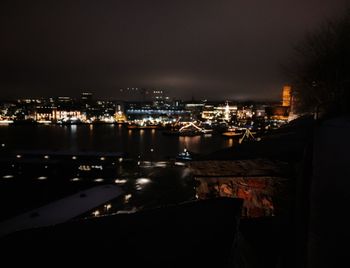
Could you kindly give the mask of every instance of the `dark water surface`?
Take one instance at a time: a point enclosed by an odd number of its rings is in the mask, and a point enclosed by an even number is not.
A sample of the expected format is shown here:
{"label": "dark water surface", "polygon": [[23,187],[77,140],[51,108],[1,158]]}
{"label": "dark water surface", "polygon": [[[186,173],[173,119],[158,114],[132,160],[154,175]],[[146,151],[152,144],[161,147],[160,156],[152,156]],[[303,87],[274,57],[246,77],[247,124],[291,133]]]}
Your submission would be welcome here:
{"label": "dark water surface", "polygon": [[[60,150],[71,152],[93,151],[106,152],[120,152],[127,153],[132,157],[136,157],[140,154],[142,158],[164,159],[169,157],[173,158],[185,148],[194,153],[206,154],[227,147],[232,146],[232,140],[226,138],[219,135],[187,137],[167,136],[163,135],[161,130],[151,129],[128,129],[122,125],[71,125],[67,126],[51,125],[16,125],[0,126],[0,142],[5,143],[7,148],[17,150]],[[153,153],[150,152],[153,148]]]}

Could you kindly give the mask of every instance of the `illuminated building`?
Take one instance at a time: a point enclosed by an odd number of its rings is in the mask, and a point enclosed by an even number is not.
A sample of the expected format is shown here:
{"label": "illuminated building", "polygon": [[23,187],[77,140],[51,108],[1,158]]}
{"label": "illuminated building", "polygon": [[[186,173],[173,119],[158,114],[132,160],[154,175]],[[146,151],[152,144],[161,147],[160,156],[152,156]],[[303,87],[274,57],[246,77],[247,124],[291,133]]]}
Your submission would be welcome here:
{"label": "illuminated building", "polygon": [[218,104],[205,105],[201,114],[202,119],[206,120],[210,120],[221,119],[227,121],[229,121],[233,118],[231,117],[237,115],[237,110],[238,110],[237,106],[233,105],[233,106],[226,102],[226,105]]}
{"label": "illuminated building", "polygon": [[259,107],[255,109],[254,113],[255,117],[264,117],[265,115],[265,107]]}
{"label": "illuminated building", "polygon": [[202,117],[202,119],[207,120],[213,120],[216,115],[217,112],[214,110],[214,106],[212,105],[205,105],[201,115]]}
{"label": "illuminated building", "polygon": [[88,115],[89,115],[89,110],[92,109],[93,103],[93,94],[88,92],[84,92],[82,93],[81,94],[81,108],[84,113]]}
{"label": "illuminated building", "polygon": [[297,103],[296,96],[297,95],[293,94],[292,89],[290,86],[285,86],[283,90],[283,103],[282,105],[286,107],[289,107],[289,112],[288,121],[294,120],[295,119],[299,116],[296,110],[295,104]]}
{"label": "illuminated building", "polygon": [[287,85],[286,84],[283,88],[282,99],[282,106],[286,107],[290,107],[291,105],[292,96],[291,89],[292,91],[291,86]]}
{"label": "illuminated building", "polygon": [[115,121],[121,123],[127,121],[127,119],[125,115],[122,111],[117,111],[114,115],[114,117]]}
{"label": "illuminated building", "polygon": [[72,104],[73,102],[72,98],[70,97],[64,96],[60,96],[62,97],[58,97],[57,102],[59,104],[64,104],[62,105],[67,104]]}
{"label": "illuminated building", "polygon": [[53,108],[51,107],[38,107],[35,112],[35,120],[39,122],[44,121],[50,121],[54,120],[54,115]]}
{"label": "illuminated building", "polygon": [[227,121],[229,121],[231,117],[230,114],[230,109],[228,104],[227,102],[225,107],[224,114],[224,119]]}
{"label": "illuminated building", "polygon": [[273,106],[269,107],[266,107],[266,113],[269,117],[270,119],[277,120],[282,120],[287,121],[289,117],[292,104],[292,97],[291,86],[287,85],[283,87],[282,96],[282,105]]}
{"label": "illuminated building", "polygon": [[73,110],[63,109],[55,107],[38,107],[35,112],[35,120],[39,122],[42,121],[52,121],[50,122],[66,121],[70,120],[75,121],[85,121],[86,119],[84,115],[78,110]]}
{"label": "illuminated building", "polygon": [[81,94],[81,101],[84,103],[88,103],[92,101],[93,95],[92,93],[88,92],[84,92],[82,93]]}
{"label": "illuminated building", "polygon": [[65,121],[69,120],[78,121],[82,121],[86,119],[79,110],[69,110],[53,109],[53,120],[60,121]]}
{"label": "illuminated building", "polygon": [[231,106],[227,101],[225,106],[221,105],[217,107],[215,107],[216,113],[216,117],[223,119],[227,121],[230,121],[232,115],[236,115],[237,113],[237,106]]}
{"label": "illuminated building", "polygon": [[281,120],[287,120],[289,115],[289,107],[285,106],[273,106],[271,107],[266,107],[266,113],[270,119]]}
{"label": "illuminated building", "polygon": [[162,103],[165,99],[164,95],[164,91],[162,90],[153,90],[151,94],[151,97],[153,101],[155,104],[156,106],[158,103]]}

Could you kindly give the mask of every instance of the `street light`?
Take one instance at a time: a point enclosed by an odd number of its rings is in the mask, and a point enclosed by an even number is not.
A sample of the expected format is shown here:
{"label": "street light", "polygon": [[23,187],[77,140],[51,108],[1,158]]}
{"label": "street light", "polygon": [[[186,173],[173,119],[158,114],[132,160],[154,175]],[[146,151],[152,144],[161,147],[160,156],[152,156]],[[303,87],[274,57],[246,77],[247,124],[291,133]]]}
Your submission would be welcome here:
{"label": "street light", "polygon": [[106,204],[104,207],[107,214],[108,212],[112,207],[112,205],[111,204]]}

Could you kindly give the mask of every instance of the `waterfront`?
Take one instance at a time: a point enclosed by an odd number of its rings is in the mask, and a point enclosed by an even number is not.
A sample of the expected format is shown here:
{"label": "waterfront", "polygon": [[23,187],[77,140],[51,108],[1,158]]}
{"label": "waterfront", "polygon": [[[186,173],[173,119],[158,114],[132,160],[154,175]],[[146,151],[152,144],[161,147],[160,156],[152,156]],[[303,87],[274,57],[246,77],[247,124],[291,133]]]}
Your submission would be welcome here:
{"label": "waterfront", "polygon": [[149,159],[158,160],[174,158],[186,148],[191,152],[199,154],[207,154],[233,145],[233,140],[217,135],[206,135],[190,137],[176,136],[169,136],[163,135],[161,130],[153,129],[127,129],[124,125],[108,124],[102,125],[69,125],[65,126],[55,125],[4,125],[0,126],[0,142],[6,145],[7,150],[28,150],[67,151],[71,153],[88,151],[111,152],[119,152],[128,154],[132,158],[136,158],[140,155],[141,159]]}
{"label": "waterfront", "polygon": [[[124,189],[124,195],[111,203],[112,209],[108,209],[108,213],[115,213],[121,210],[132,211],[147,208],[179,203],[199,198],[204,199],[210,197],[221,196],[240,197],[245,199],[245,208],[251,207],[251,211],[261,208],[259,212],[249,212],[246,216],[262,216],[273,215],[274,207],[272,199],[274,186],[268,190],[263,186],[264,194],[254,191],[254,185],[245,185],[243,190],[244,194],[239,194],[238,190],[231,190],[233,181],[244,174],[247,182],[249,169],[243,171],[238,168],[233,169],[224,177],[231,178],[228,188],[224,185],[220,188],[216,178],[212,184],[207,177],[204,181],[195,178],[196,172],[192,167],[192,163],[177,162],[176,156],[186,148],[193,155],[199,154],[203,155],[233,146],[237,140],[225,137],[215,132],[209,136],[205,134],[191,137],[185,136],[172,136],[164,135],[162,129],[131,129],[121,124],[111,124],[89,125],[9,125],[0,127],[1,148],[1,170],[2,200],[6,203],[9,199],[12,205],[5,208],[7,215],[24,211],[47,203],[72,193],[102,184],[116,184]],[[235,162],[230,161],[210,172],[219,178],[222,171]],[[214,162],[205,163],[204,173],[208,172]],[[203,190],[207,184],[214,185],[212,190]],[[251,169],[257,170],[266,164],[262,163]],[[99,214],[106,209],[98,208],[95,212]],[[24,198],[32,201],[23,206]],[[268,178],[274,171],[269,171],[265,174]],[[90,212],[82,216],[92,216]],[[19,193],[22,198],[17,198]]]}
{"label": "waterfront", "polygon": [[115,154],[106,154],[102,156],[97,154],[77,154],[73,155],[52,153],[44,156],[36,153],[9,155],[0,159],[0,191],[1,211],[0,220],[8,218],[40,207],[72,194],[101,185],[118,185],[124,194],[120,197],[109,202],[107,211],[98,207],[95,210],[81,216],[88,217],[95,214],[97,210],[99,215],[104,212],[113,213],[120,211],[154,207],[170,204],[175,204],[194,199],[195,195],[190,172],[184,165],[177,165],[173,162],[161,161],[136,161],[129,159],[125,159]]}
{"label": "waterfront", "polygon": [[182,166],[175,166],[173,161],[162,161],[176,158],[177,154],[185,148],[192,152],[202,154],[209,153],[232,145],[232,141],[219,135],[187,137],[163,135],[161,130],[151,129],[129,129],[124,125],[104,124],[102,125],[16,125],[0,126],[0,145],[5,144],[1,148],[1,199],[6,206],[1,206],[3,213],[0,218],[6,218],[29,210],[82,190],[102,184],[112,184],[116,183],[125,190],[122,200],[118,199],[112,202],[113,208],[110,212],[133,209],[134,205],[139,208],[183,202],[195,198],[191,177],[187,168]]}

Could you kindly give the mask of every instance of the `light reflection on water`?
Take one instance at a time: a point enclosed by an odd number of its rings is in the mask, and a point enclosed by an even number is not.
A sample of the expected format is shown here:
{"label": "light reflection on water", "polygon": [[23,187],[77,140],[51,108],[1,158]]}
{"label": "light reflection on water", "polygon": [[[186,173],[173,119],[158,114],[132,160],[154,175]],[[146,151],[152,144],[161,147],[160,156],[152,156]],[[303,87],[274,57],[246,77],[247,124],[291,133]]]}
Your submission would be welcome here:
{"label": "light reflection on water", "polygon": [[185,148],[190,151],[193,152],[200,152],[201,150],[201,145],[202,137],[200,136],[189,137],[187,136],[180,136],[178,142],[179,140],[179,151],[183,151]]}
{"label": "light reflection on water", "polygon": [[72,135],[76,135],[77,131],[77,125],[71,125],[70,127],[71,133]]}
{"label": "light reflection on water", "polygon": [[[136,157],[140,154],[142,159],[151,157],[150,148],[154,149],[153,155],[154,159],[172,158],[176,156],[186,148],[191,152],[206,154],[224,148],[232,146],[234,142],[217,134],[210,136],[199,136],[189,137],[167,136],[163,135],[161,130],[151,129],[135,129],[131,130],[121,125],[82,125],[60,126],[56,125],[44,126],[21,126],[0,126],[0,132],[1,142],[6,143],[10,149],[27,150],[62,150],[74,152],[79,151],[99,151],[126,152],[132,157]],[[26,133],[25,138],[23,138],[23,133]]]}

